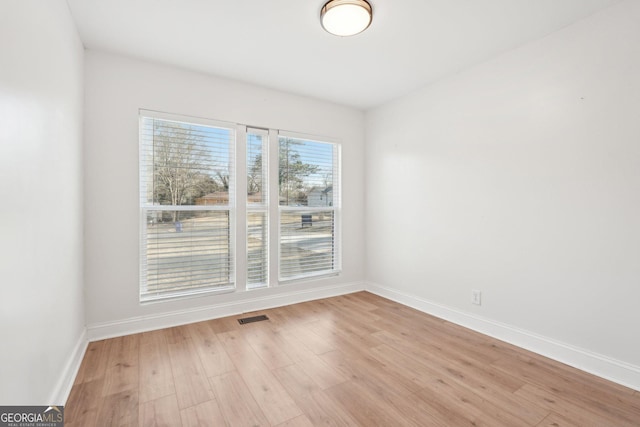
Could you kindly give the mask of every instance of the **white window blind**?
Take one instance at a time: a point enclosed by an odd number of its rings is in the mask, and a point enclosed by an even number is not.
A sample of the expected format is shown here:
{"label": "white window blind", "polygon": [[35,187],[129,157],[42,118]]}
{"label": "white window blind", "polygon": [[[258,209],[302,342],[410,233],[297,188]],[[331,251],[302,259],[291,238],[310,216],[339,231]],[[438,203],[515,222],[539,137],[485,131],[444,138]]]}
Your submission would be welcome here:
{"label": "white window blind", "polygon": [[234,288],[234,214],[234,173],[233,169],[235,132],[232,126],[199,119],[171,116],[153,112],[140,111],[140,150],[141,264],[140,301],[146,301]]}
{"label": "white window blind", "polygon": [[279,218],[280,242],[279,275],[281,280],[290,280],[340,272],[340,263],[339,229],[340,223],[340,146],[334,143],[315,141],[282,135],[279,138]]}
{"label": "white window blind", "polygon": [[246,154],[247,180],[247,289],[255,289],[268,286],[268,250],[269,246],[268,233],[268,176],[267,172],[268,156],[268,131],[248,128],[246,138],[247,143]]}

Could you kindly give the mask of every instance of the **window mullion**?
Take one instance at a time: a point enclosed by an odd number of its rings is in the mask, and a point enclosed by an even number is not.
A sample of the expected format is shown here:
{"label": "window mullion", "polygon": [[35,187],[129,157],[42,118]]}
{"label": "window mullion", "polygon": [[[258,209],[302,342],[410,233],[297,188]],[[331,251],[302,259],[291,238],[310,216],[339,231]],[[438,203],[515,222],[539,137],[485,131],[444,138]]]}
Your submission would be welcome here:
{"label": "window mullion", "polygon": [[270,286],[278,285],[279,267],[279,249],[280,245],[279,220],[279,154],[278,131],[271,129],[269,132],[268,159],[269,159],[267,172],[269,176],[268,183],[269,189],[268,193],[269,201],[268,205],[269,229],[269,236],[270,234],[268,253],[268,260],[269,282]]}
{"label": "window mullion", "polygon": [[247,148],[247,130],[246,126],[238,125],[237,130],[236,157],[235,163],[236,191],[235,217],[236,221],[236,267],[235,271],[236,275],[236,287],[237,291],[245,291],[247,287],[247,168],[246,164]]}

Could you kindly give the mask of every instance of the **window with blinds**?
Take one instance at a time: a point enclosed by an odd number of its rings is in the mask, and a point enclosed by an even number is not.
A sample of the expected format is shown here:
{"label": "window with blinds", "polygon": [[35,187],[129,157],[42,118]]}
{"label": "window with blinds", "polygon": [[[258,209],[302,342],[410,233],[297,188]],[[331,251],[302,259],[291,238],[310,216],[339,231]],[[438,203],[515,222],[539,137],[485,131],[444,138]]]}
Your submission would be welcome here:
{"label": "window with blinds", "polygon": [[154,112],[140,111],[140,154],[141,262],[140,301],[147,301],[234,288],[234,218],[232,208],[234,204],[234,161],[235,127],[206,120],[172,116]]}
{"label": "window with blinds", "polygon": [[247,289],[256,289],[268,286],[268,215],[269,211],[268,202],[268,177],[267,173],[268,155],[268,131],[248,128],[246,136],[246,161],[247,185]]}
{"label": "window with blinds", "polygon": [[340,177],[340,148],[338,144],[280,135],[279,140],[279,228],[280,232],[279,277],[284,281],[340,272],[339,241]]}

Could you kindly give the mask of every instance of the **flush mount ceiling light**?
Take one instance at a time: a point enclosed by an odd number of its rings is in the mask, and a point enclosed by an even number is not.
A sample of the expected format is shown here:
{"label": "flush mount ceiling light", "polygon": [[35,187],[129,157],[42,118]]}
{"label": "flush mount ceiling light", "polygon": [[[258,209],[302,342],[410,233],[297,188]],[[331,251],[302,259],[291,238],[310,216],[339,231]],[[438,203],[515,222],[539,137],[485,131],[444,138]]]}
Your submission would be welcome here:
{"label": "flush mount ceiling light", "polygon": [[330,33],[339,36],[351,36],[359,33],[368,28],[372,20],[372,9],[370,4],[364,0],[330,0],[321,8],[321,22],[324,29]]}

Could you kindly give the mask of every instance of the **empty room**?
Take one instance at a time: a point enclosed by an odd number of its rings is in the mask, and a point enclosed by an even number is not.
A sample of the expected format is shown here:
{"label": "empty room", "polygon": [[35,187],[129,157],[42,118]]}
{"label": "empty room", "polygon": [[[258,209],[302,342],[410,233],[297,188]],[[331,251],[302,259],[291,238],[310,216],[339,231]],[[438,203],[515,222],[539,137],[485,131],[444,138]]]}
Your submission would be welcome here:
{"label": "empty room", "polygon": [[0,426],[607,426],[640,426],[640,0],[0,0]]}

